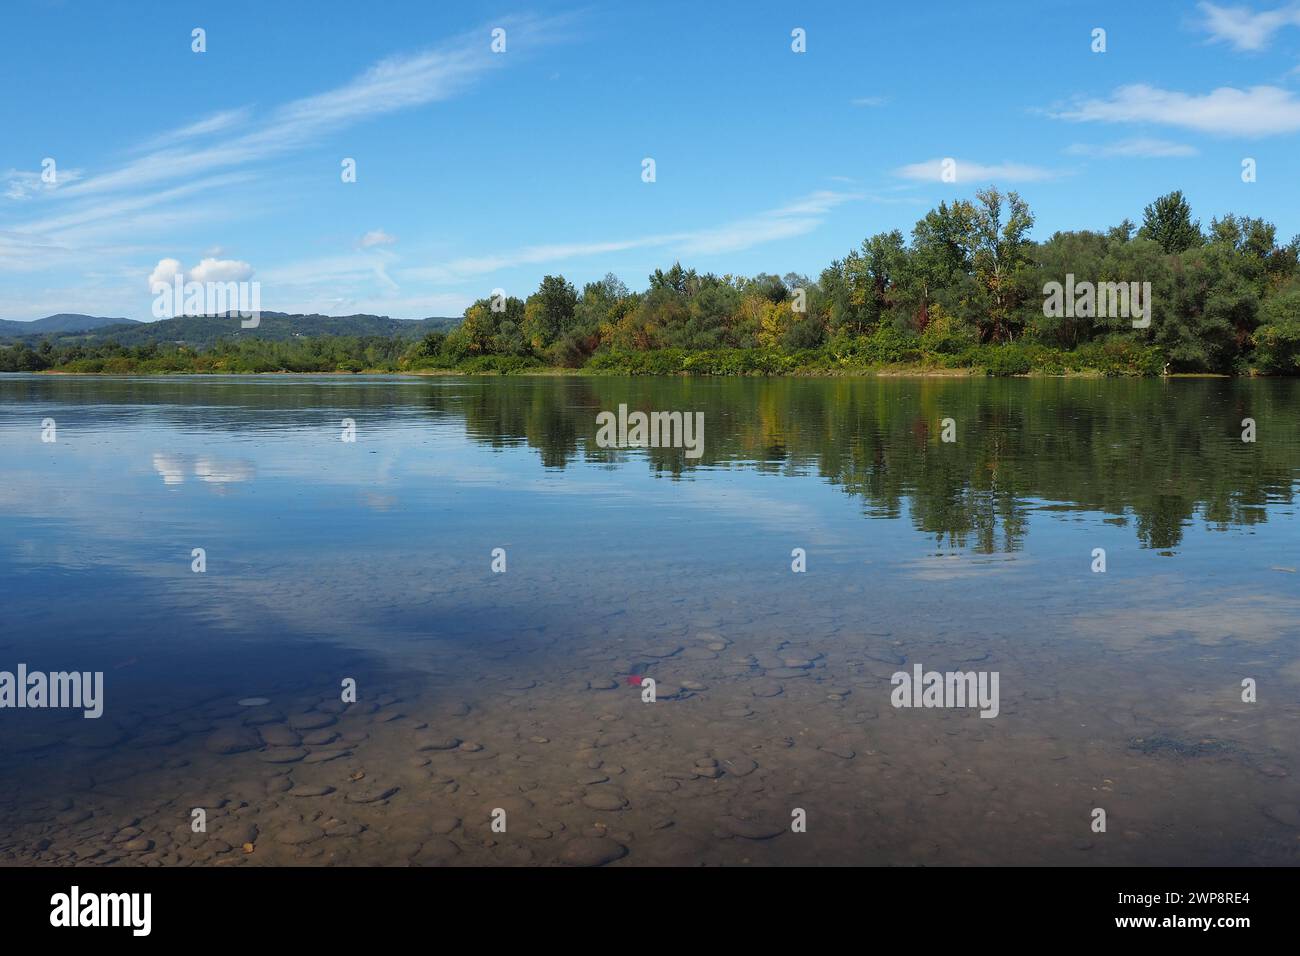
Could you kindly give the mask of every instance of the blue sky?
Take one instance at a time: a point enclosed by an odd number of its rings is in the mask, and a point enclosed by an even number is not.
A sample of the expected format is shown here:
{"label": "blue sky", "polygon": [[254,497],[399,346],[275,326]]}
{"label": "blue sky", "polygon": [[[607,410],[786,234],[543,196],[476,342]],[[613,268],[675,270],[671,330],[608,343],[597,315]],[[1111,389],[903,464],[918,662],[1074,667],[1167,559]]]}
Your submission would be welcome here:
{"label": "blue sky", "polygon": [[[612,271],[639,289],[652,269],[675,261],[720,274],[816,272],[876,231],[910,227],[932,205],[993,183],[1021,192],[1037,216],[1036,234],[1113,225],[1165,191],[1182,188],[1202,221],[1232,210],[1277,222],[1283,241],[1300,230],[1300,3],[1055,2],[1046,0],[904,4],[789,2],[530,4],[401,2],[223,3],[8,0],[0,48],[12,90],[0,105],[0,318],[31,319],[61,311],[151,319],[150,277],[181,269],[188,278],[255,279],[266,310],[418,317],[455,314],[496,286],[525,297],[548,272],[581,284]],[[958,182],[940,182],[938,163],[955,158]],[[356,159],[357,182],[341,182],[342,159]],[[1092,30],[1106,30],[1106,53],[1092,53]],[[495,27],[506,29],[505,53],[489,49]],[[1257,182],[1241,181],[1245,157],[1257,161]],[[791,51],[793,29],[806,30],[806,53]],[[207,52],[191,51],[195,27],[206,30]],[[645,157],[656,160],[656,182],[641,181]],[[55,183],[40,179],[45,158],[55,160]]]}

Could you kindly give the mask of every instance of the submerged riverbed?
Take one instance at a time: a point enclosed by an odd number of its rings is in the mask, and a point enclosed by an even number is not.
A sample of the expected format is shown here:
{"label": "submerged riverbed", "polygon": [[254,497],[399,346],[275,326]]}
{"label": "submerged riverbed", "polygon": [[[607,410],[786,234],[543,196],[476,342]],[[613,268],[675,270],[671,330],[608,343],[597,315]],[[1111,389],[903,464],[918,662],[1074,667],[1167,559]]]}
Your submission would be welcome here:
{"label": "submerged riverbed", "polygon": [[[0,863],[169,865],[358,864],[1294,864],[1300,861],[1300,532],[1293,499],[1300,457],[1300,382],[1269,380],[214,377],[134,378],[0,375],[0,670],[103,672],[102,718],[68,708],[0,708]],[[703,414],[699,448],[600,448],[597,417],[620,409]],[[924,671],[997,673],[998,707],[894,707],[893,674]],[[656,681],[656,702],[643,703],[642,677]],[[355,680],[357,703],[341,700],[344,680]]]}

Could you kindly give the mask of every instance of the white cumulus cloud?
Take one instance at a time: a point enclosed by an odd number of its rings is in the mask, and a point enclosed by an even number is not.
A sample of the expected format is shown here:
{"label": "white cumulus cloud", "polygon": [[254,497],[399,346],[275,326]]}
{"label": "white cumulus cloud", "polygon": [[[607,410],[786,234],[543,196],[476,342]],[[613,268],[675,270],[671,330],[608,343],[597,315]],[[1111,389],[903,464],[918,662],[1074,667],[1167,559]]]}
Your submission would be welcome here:
{"label": "white cumulus cloud", "polygon": [[171,285],[179,273],[185,281],[206,282],[223,282],[248,280],[254,273],[254,269],[249,263],[237,260],[206,257],[186,273],[180,261],[174,258],[162,258],[150,274],[149,281],[151,289],[157,283]]}
{"label": "white cumulus cloud", "polygon": [[249,263],[237,260],[210,258],[203,258],[198,265],[191,270],[189,276],[193,281],[204,282],[212,281],[216,282],[241,281],[251,278],[254,272],[253,268]]}

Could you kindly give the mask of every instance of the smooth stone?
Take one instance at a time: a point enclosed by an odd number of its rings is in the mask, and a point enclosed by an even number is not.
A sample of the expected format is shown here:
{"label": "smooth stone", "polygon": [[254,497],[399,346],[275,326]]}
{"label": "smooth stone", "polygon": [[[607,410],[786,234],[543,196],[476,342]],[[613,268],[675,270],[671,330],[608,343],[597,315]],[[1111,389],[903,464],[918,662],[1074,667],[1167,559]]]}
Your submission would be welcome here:
{"label": "smooth stone", "polygon": [[330,743],[335,740],[338,736],[336,732],[329,730],[315,730],[302,735],[301,742],[310,746],[323,746]]}
{"label": "smooth stone", "polygon": [[387,787],[373,786],[347,792],[345,796],[346,800],[353,803],[374,803],[388,798],[398,792],[399,787]]}
{"label": "smooth stone", "polygon": [[319,750],[310,752],[303,759],[303,764],[317,764],[352,755],[352,751],[347,749],[342,750]]}
{"label": "smooth stone", "polygon": [[325,831],[325,835],[331,837],[352,837],[359,836],[365,829],[362,825],[355,823],[342,823],[329,828]]}
{"label": "smooth stone", "polygon": [[278,829],[275,834],[275,839],[281,843],[291,845],[300,845],[312,842],[319,839],[325,835],[325,831],[315,825],[304,823],[292,823]]}
{"label": "smooth stone", "polygon": [[446,737],[433,736],[429,737],[420,737],[417,749],[421,751],[438,750],[451,750],[461,746],[462,742],[459,738],[453,737]]}
{"label": "smooth stone", "polygon": [[246,727],[221,729],[211,734],[205,742],[205,747],[209,752],[225,755],[261,748],[262,744],[260,737],[253,731]]}
{"label": "smooth stone", "polygon": [[238,700],[237,704],[242,707],[256,707],[265,705],[270,702],[269,698],[259,697],[251,697]]}
{"label": "smooth stone", "polygon": [[751,689],[752,695],[756,697],[769,698],[777,696],[783,693],[784,688],[780,683],[763,681],[755,684]]}
{"label": "smooth stone", "polygon": [[292,787],[288,792],[289,796],[300,797],[315,797],[327,795],[335,790],[332,786],[324,785],[317,785],[299,784]]}
{"label": "smooth stone", "polygon": [[736,776],[745,776],[757,769],[757,764],[753,759],[745,757],[737,757],[724,760],[722,765],[727,773]]}
{"label": "smooth stone", "polygon": [[582,799],[583,805],[591,809],[602,811],[616,811],[621,810],[628,805],[627,799],[617,792],[601,789],[597,789],[586,794]]}
{"label": "smooth stone", "polygon": [[270,724],[259,727],[259,734],[266,745],[273,747],[297,747],[301,742],[301,737],[291,729],[283,724]]}
{"label": "smooth stone", "polygon": [[445,835],[450,833],[460,826],[461,822],[459,817],[448,815],[440,815],[429,819],[428,826],[432,833],[440,835]]}
{"label": "smooth stone", "polygon": [[283,764],[296,762],[304,759],[309,754],[306,750],[299,748],[288,748],[281,747],[270,749],[258,754],[258,759],[263,762],[275,764]]}
{"label": "smooth stone", "polygon": [[410,857],[410,865],[417,866],[442,865],[456,857],[460,854],[461,850],[453,841],[443,838],[436,838],[424,842],[417,853]]}
{"label": "smooth stone", "polygon": [[307,712],[288,716],[288,724],[296,730],[309,730],[322,728],[333,724],[337,721],[334,715],[322,712]]}
{"label": "smooth stone", "polygon": [[609,838],[584,836],[571,839],[564,847],[560,855],[561,861],[567,865],[588,867],[605,865],[621,858],[627,853],[627,847]]}

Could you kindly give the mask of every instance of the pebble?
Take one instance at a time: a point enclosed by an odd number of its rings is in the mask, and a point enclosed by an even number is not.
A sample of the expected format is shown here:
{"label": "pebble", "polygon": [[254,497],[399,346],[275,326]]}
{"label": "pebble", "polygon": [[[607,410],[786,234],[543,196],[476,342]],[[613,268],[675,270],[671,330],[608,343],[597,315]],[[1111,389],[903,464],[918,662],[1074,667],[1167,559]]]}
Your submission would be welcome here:
{"label": "pebble", "polygon": [[260,748],[262,744],[260,737],[252,730],[244,727],[221,729],[211,734],[205,742],[205,748],[212,753],[227,755]]}
{"label": "pebble", "polygon": [[458,845],[447,839],[439,837],[425,842],[417,853],[410,858],[410,863],[415,866],[434,866],[443,865],[458,856],[461,851]]}
{"label": "pebble", "polygon": [[341,750],[318,750],[308,753],[303,759],[303,763],[308,764],[317,764],[352,755],[352,751],[347,749]]}
{"label": "pebble", "polygon": [[346,800],[353,803],[374,803],[388,798],[398,792],[398,787],[371,786],[348,791],[345,796]]}
{"label": "pebble", "polygon": [[783,692],[784,688],[779,682],[760,681],[751,688],[752,695],[756,697],[767,698],[778,696]]}
{"label": "pebble", "polygon": [[309,730],[322,728],[337,723],[334,715],[318,711],[291,715],[288,719],[289,725],[298,730]]}
{"label": "pebble", "polygon": [[605,789],[597,789],[586,794],[582,799],[583,805],[591,809],[602,811],[616,811],[621,810],[628,805],[627,799],[618,792]]}
{"label": "pebble", "polygon": [[317,797],[326,795],[334,791],[333,787],[326,785],[320,785],[298,784],[288,790],[288,795],[296,797]]}
{"label": "pebble", "polygon": [[746,757],[736,757],[724,760],[723,765],[726,772],[734,776],[745,776],[757,769],[757,764],[753,759]]}
{"label": "pebble", "polygon": [[272,747],[297,747],[303,739],[285,724],[269,724],[259,727],[258,733],[265,744]]}
{"label": "pebble", "polygon": [[567,865],[588,867],[604,865],[619,859],[626,855],[627,847],[607,837],[594,837],[584,836],[575,838],[566,843],[560,855],[561,861]]}
{"label": "pebble", "polygon": [[308,751],[298,748],[274,747],[258,754],[258,759],[264,763],[281,764],[292,763],[302,760],[308,755]]}
{"label": "pebble", "polygon": [[[291,845],[300,845],[309,843],[319,839],[325,835],[325,831],[316,825],[305,823],[291,823],[278,829],[275,833],[275,839],[281,843]],[[337,835],[335,832],[330,835]]]}

